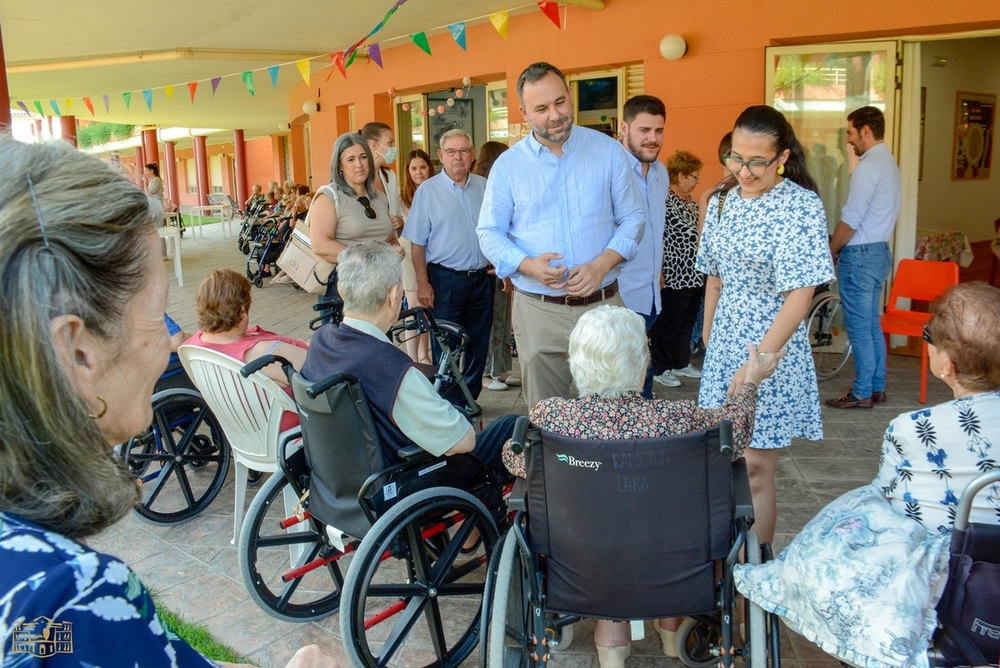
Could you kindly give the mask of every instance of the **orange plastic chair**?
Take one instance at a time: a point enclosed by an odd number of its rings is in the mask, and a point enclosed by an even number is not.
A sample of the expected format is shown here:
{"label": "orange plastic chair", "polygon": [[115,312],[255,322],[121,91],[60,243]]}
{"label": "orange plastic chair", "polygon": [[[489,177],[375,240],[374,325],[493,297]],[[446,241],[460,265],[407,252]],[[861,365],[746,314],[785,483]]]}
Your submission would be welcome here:
{"label": "orange plastic chair", "polygon": [[[893,334],[922,338],[922,329],[930,320],[931,314],[897,308],[897,303],[900,298],[930,302],[941,294],[949,287],[959,283],[959,268],[957,263],[903,259],[900,263],[890,293],[889,302],[884,313],[881,317],[881,327],[885,336],[888,349],[888,335]],[[928,362],[928,344],[922,340],[920,403],[926,403],[926,397]]]}

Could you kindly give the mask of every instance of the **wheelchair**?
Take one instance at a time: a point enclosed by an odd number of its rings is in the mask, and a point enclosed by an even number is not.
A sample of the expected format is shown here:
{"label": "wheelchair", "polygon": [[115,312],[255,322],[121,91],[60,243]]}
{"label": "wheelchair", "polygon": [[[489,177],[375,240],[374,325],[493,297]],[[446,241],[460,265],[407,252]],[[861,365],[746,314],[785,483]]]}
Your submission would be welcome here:
{"label": "wheelchair", "polygon": [[169,367],[157,384],[152,399],[153,421],[148,429],[118,447],[118,453],[139,485],[140,503],[134,508],[140,516],[155,524],[168,525],[190,520],[210,505],[225,484],[231,457],[222,427],[177,361],[176,368]]}
{"label": "wheelchair", "polygon": [[[729,422],[707,431],[662,438],[614,441],[580,440],[529,428],[527,418],[520,418],[512,440],[513,452],[526,452],[528,479],[516,482],[508,504],[515,513],[512,526],[492,556],[487,573],[480,665],[489,668],[540,668],[548,663],[553,647],[567,644],[565,628],[584,617],[622,621],[686,616],[677,636],[680,658],[687,666],[731,668],[737,655],[747,667],[780,666],[778,620],[748,602],[744,617],[746,639],[739,648],[734,641],[735,589],[731,570],[742,555],[751,564],[770,558],[769,546],[761,545],[752,527],[753,513],[745,460],[732,461],[732,428]],[[611,556],[602,546],[624,546]]]}
{"label": "wheelchair", "polygon": [[398,451],[395,464],[384,453],[362,387],[355,378],[337,373],[310,384],[284,360],[268,355],[246,366],[242,373],[246,376],[275,361],[281,362],[292,388],[302,424],[302,442],[287,439],[279,448],[280,471],[265,483],[248,510],[239,543],[240,569],[251,596],[268,614],[286,621],[312,621],[340,612],[341,632],[347,654],[356,666],[383,666],[393,663],[455,667],[472,654],[478,643],[485,568],[508,521],[503,482],[472,454],[436,458],[415,446]]}

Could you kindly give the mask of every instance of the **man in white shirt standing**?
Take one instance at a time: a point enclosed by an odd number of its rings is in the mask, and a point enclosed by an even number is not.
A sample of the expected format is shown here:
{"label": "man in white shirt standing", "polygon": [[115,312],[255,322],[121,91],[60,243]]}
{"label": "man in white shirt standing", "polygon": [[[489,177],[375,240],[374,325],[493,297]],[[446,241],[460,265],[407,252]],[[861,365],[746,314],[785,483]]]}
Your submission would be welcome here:
{"label": "man in white shirt standing", "polygon": [[895,159],[884,142],[885,120],[882,111],[867,105],[848,114],[847,141],[860,159],[851,177],[848,199],[830,244],[832,256],[839,264],[838,282],[847,333],[852,346],[856,378],[851,392],[827,401],[827,405],[836,408],[870,408],[876,403],[886,401],[886,346],[880,325],[881,293],[892,267],[892,258],[887,241],[892,236],[901,204],[901,176]]}
{"label": "man in white shirt standing", "polygon": [[[657,158],[662,146],[665,121],[665,106],[659,98],[639,94],[624,103],[620,136],[642,196],[646,215],[645,230],[634,258],[623,266],[619,277],[620,291],[626,307],[645,318],[647,334],[655,321],[661,307],[661,285],[667,193],[669,189],[669,176],[666,168]],[[647,372],[642,395],[652,400],[652,366]]]}

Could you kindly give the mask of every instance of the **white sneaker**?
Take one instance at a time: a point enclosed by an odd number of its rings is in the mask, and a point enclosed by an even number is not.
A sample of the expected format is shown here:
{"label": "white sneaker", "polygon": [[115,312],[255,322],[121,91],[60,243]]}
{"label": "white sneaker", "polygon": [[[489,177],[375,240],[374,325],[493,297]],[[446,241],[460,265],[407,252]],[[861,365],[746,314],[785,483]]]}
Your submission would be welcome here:
{"label": "white sneaker", "polygon": [[670,370],[666,370],[661,374],[653,376],[653,380],[667,387],[677,387],[681,386],[681,382]]}
{"label": "white sneaker", "polygon": [[491,378],[490,382],[486,387],[487,390],[496,391],[504,391],[508,389],[508,385],[496,378]]}
{"label": "white sneaker", "polygon": [[695,368],[690,364],[681,369],[674,369],[671,373],[675,376],[699,379],[703,376],[701,370]]}

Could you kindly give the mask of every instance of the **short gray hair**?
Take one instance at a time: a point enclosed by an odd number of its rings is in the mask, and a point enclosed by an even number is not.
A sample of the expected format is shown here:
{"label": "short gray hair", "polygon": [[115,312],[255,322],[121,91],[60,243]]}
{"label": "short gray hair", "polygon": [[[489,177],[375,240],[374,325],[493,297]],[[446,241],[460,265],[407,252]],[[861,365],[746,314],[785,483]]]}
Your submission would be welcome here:
{"label": "short gray hair", "polygon": [[571,373],[581,396],[594,394],[604,397],[616,397],[630,391],[638,391],[642,388],[649,362],[649,356],[644,319],[636,313],[623,307],[603,305],[589,311],[582,315],[571,333],[569,343],[569,361]]}
{"label": "short gray hair", "polygon": [[463,137],[468,140],[470,146],[473,146],[473,140],[470,134],[464,130],[459,128],[454,128],[445,132],[439,139],[439,146],[443,147],[445,140],[457,137]]}
{"label": "short gray hair", "polygon": [[382,308],[391,289],[402,284],[402,268],[400,255],[387,242],[370,240],[351,245],[339,254],[337,270],[338,288],[343,299],[345,313],[354,313],[362,315],[372,315]]}
{"label": "short gray hair", "polygon": [[353,145],[362,146],[368,158],[369,170],[365,185],[366,192],[369,199],[374,199],[376,190],[374,184],[376,169],[374,159],[367,141],[360,133],[346,133],[339,136],[334,145],[330,165],[330,180],[334,187],[353,198],[357,196],[353,188],[346,180],[341,173],[340,164],[343,152]]}

